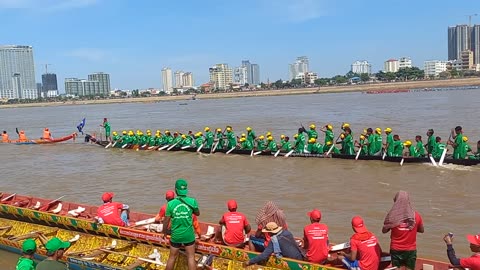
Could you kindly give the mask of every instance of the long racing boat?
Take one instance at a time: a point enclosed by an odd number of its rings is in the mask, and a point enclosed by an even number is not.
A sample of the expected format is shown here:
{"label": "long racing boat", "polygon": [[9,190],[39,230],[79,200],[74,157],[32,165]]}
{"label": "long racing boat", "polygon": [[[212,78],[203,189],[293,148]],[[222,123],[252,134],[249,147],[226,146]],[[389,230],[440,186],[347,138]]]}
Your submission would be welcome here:
{"label": "long racing boat", "polygon": [[48,139],[42,139],[44,138],[37,139],[33,139],[24,141],[16,140],[12,140],[6,143],[18,144],[16,145],[35,144],[51,144],[63,142],[70,140],[75,140],[76,136],[77,138],[77,133],[73,133],[66,136],[56,138]]}
{"label": "long racing boat", "polygon": [[[135,269],[130,267],[135,263],[139,266],[143,265],[141,269],[156,269],[164,264],[168,253],[168,238],[159,232],[159,224],[153,224],[154,215],[136,212],[130,212],[130,221],[133,225],[129,227],[123,227],[97,223],[95,218],[97,207],[88,205],[64,201],[62,197],[52,200],[15,194],[0,193],[0,248],[19,253],[21,245],[20,240],[30,238],[37,238],[43,243],[46,236],[57,236],[64,240],[73,239],[78,242],[69,249],[66,259],[69,264],[82,266],[85,268],[70,268],[74,269]],[[218,244],[213,241],[213,236],[219,225],[201,222],[202,237],[197,241],[196,252],[201,255],[207,255],[199,259],[199,269],[243,269],[242,263],[258,255],[258,252]],[[256,269],[333,270],[341,267],[341,263],[336,256],[337,251],[347,249],[349,245],[341,244],[331,247],[331,256],[326,265],[313,264],[309,262],[271,256],[264,266],[249,266],[248,269]],[[416,269],[445,270],[450,268],[448,263],[419,258]],[[390,264],[390,257],[386,254],[382,259],[381,269],[387,269]],[[156,247],[162,259],[152,261],[152,256]],[[111,264],[112,256],[117,259],[115,264]],[[40,249],[39,256],[45,255]],[[114,239],[118,243],[113,245]]]}

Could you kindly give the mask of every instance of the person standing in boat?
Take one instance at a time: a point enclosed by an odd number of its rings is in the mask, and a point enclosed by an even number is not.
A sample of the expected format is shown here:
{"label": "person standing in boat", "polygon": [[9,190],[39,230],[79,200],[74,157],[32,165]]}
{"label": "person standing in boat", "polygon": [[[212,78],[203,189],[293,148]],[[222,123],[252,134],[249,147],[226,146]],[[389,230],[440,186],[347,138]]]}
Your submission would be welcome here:
{"label": "person standing in boat", "polygon": [[451,130],[451,139],[452,137],[454,141],[448,141],[447,144],[451,144],[454,149],[453,154],[453,158],[456,159],[460,159],[460,157],[462,150],[464,142],[463,141],[463,131],[461,126],[458,126]]}
{"label": "person standing in boat", "polygon": [[391,209],[385,218],[382,233],[391,232],[390,252],[392,265],[398,268],[403,266],[407,269],[414,270],[415,268],[417,253],[416,245],[417,233],[424,233],[424,227],[422,218],[418,212],[412,207],[408,193],[404,191],[399,191],[394,198],[394,203]]}
{"label": "person standing in boat", "polygon": [[333,126],[329,124],[326,125],[326,126],[319,130],[325,133],[324,146],[323,152],[326,152],[330,149],[325,149],[327,145],[330,141],[332,144],[334,139]]}
{"label": "person standing in boat", "polygon": [[320,223],[321,219],[321,213],[318,209],[314,209],[306,214],[310,217],[310,224],[304,227],[303,247],[306,252],[306,257],[309,262],[314,263],[320,264],[324,264],[327,259],[329,250],[328,229],[328,225]]}
{"label": "person standing in boat", "polygon": [[270,236],[271,240],[261,254],[242,264],[245,267],[262,262],[267,261],[272,254],[274,254],[278,260],[284,257],[299,260],[304,260],[302,253],[291,232],[286,229],[278,225],[274,222],[269,222],[262,231]]}
{"label": "person standing in boat", "polygon": [[467,235],[467,239],[470,244],[470,250],[474,253],[471,257],[467,258],[457,258],[455,251],[453,247],[453,235],[449,234],[444,236],[444,240],[447,246],[447,255],[451,265],[455,268],[460,268],[467,269],[476,270],[480,269],[480,235]]}
{"label": "person standing in boat", "polygon": [[168,202],[166,210],[165,218],[163,221],[163,230],[165,230],[171,222],[170,252],[165,270],[173,270],[175,265],[176,260],[180,252],[182,245],[185,249],[187,260],[189,270],[196,270],[195,251],[195,241],[196,237],[193,225],[193,220],[192,215],[200,216],[198,204],[195,198],[187,197],[188,191],[188,184],[186,180],[182,179],[178,179],[175,184],[176,198]]}
{"label": "person standing in boat", "polygon": [[422,136],[418,135],[415,138],[416,143],[416,147],[415,145],[419,157],[425,157],[425,147],[422,141]]}
{"label": "person standing in boat", "polygon": [[37,264],[34,260],[34,255],[37,249],[35,240],[33,239],[27,239],[23,242],[22,247],[22,255],[19,259],[16,266],[16,270],[33,270],[35,269]]}
{"label": "person standing in boat", "polygon": [[[244,248],[246,241],[245,242],[246,236],[251,231],[251,227],[246,217],[243,213],[237,211],[238,206],[236,200],[229,200],[227,203],[227,207],[229,212],[223,214],[222,218],[220,219],[219,223],[221,227],[216,230],[215,237],[215,242],[220,244],[224,244],[228,246],[231,246],[239,248]],[[246,142],[250,142],[246,139],[245,137]]]}
{"label": "person standing in boat", "polygon": [[256,138],[256,135],[254,131],[251,127],[247,127],[246,129],[247,133],[247,140],[250,141],[250,142],[253,146]]}
{"label": "person standing in boat", "polygon": [[54,237],[48,241],[45,245],[47,258],[41,262],[37,265],[36,270],[68,270],[68,266],[65,263],[61,262],[63,256],[65,252],[71,245],[69,241],[63,241],[56,237]]}
{"label": "person standing in boat", "polygon": [[344,136],[343,142],[342,153],[346,155],[355,155],[354,142],[351,129],[349,127],[345,127],[344,130]]}
{"label": "person standing in boat", "polygon": [[385,148],[386,150],[387,156],[391,157],[394,156],[394,142],[393,138],[392,129],[391,128],[387,128],[384,130],[386,135],[387,135],[386,140]]}
{"label": "person standing in boat", "polygon": [[207,149],[211,149],[213,145],[214,141],[214,135],[212,131],[211,131],[209,127],[205,127],[204,129],[205,133],[205,141],[206,139],[205,146],[203,146]]}
{"label": "person standing in boat", "polygon": [[235,148],[237,143],[235,135],[231,126],[228,126],[226,129],[226,134],[227,144],[227,149],[230,149]]}
{"label": "person standing in boat", "polygon": [[428,153],[428,154],[432,155],[435,149],[436,145],[436,139],[434,135],[434,131],[433,129],[429,129],[426,134],[427,134],[427,140],[426,149]]}
{"label": "person standing in boat", "polygon": [[340,252],[340,255],[344,257],[342,261],[347,267],[348,269],[375,270],[379,269],[381,254],[381,248],[375,235],[366,229],[363,219],[359,216],[352,217],[352,228],[355,232],[350,239],[350,253]]}
{"label": "person standing in boat", "polygon": [[3,143],[7,143],[11,140],[9,140],[9,136],[7,132],[7,131],[4,130],[2,134],[2,141]]}
{"label": "person standing in boat", "polygon": [[99,223],[104,224],[108,224],[118,226],[129,226],[129,206],[118,202],[113,202],[114,193],[110,192],[105,192],[102,196],[102,201],[105,203],[97,209],[97,219]]}
{"label": "person standing in boat", "polygon": [[107,119],[108,118],[104,118],[103,120],[103,124],[101,125],[99,125],[105,129],[105,132],[106,140],[111,141],[110,131],[111,127]]}
{"label": "person standing in boat", "polygon": [[315,124],[311,123],[313,124],[310,124],[309,129],[310,130],[306,131],[308,138],[309,141],[311,138],[315,138],[317,141],[318,137],[318,131],[317,133]]}

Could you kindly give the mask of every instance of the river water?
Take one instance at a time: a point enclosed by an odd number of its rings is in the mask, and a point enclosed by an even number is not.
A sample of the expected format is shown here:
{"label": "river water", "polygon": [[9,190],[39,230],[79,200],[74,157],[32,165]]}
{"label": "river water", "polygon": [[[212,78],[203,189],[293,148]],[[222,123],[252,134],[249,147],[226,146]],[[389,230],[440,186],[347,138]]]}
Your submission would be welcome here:
{"label": "river water", "polygon": [[[345,242],[352,233],[350,221],[355,214],[363,216],[368,228],[378,236],[384,250],[388,250],[389,236],[381,234],[382,220],[392,205],[393,197],[398,190],[408,190],[415,208],[423,216],[426,232],[418,237],[418,256],[447,261],[442,236],[453,231],[458,255],[468,256],[469,250],[465,235],[479,232],[477,225],[480,219],[476,206],[480,198],[479,166],[473,167],[450,166],[438,168],[425,164],[406,164],[402,167],[395,163],[326,159],[279,158],[169,152],[149,152],[102,148],[91,144],[84,144],[80,138],[76,142],[56,145],[0,145],[1,191],[21,193],[50,198],[66,195],[65,200],[100,205],[103,191],[114,191],[116,200],[129,204],[134,211],[155,213],[164,202],[164,191],[172,189],[176,179],[182,177],[189,181],[190,194],[198,199],[201,210],[201,220],[217,222],[226,208],[226,201],[233,198],[238,201],[240,211],[244,212],[252,223],[259,208],[268,200],[276,201],[286,213],[290,229],[298,236],[309,221],[306,212],[316,207],[322,211],[322,221],[329,226],[331,242]],[[282,133],[292,136],[301,124],[306,126],[312,122],[320,126],[332,122],[337,133],[342,122],[349,122],[356,136],[366,127],[389,127],[404,140],[413,140],[417,133],[425,137],[427,128],[433,128],[445,141],[452,126],[462,125],[473,147],[480,136],[479,114],[480,90],[458,90],[454,91],[386,94],[369,95],[360,93],[241,98],[136,104],[84,105],[51,107],[0,109],[0,128],[15,134],[15,127],[22,128],[32,138],[39,137],[46,126],[58,137],[72,132],[83,117],[87,119],[86,131],[100,133],[102,118],[108,117],[113,130],[134,129],[156,129],[185,132],[189,130],[196,132],[207,126],[214,128],[232,125],[238,136],[249,125],[259,134],[270,131],[277,137]],[[0,265],[14,265],[18,256],[0,251]]]}

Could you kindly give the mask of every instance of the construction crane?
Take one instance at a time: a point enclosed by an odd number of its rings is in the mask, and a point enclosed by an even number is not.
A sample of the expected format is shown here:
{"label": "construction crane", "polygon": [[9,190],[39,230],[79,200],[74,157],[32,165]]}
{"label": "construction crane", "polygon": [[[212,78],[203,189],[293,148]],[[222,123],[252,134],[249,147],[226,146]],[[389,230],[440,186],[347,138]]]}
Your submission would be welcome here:
{"label": "construction crane", "polygon": [[45,64],[45,74],[48,74],[48,66],[51,66],[51,64],[47,64],[49,63]]}
{"label": "construction crane", "polygon": [[467,15],[469,19],[469,22],[468,26],[471,27],[471,23],[472,17],[478,16],[478,14],[470,14],[472,15]]}

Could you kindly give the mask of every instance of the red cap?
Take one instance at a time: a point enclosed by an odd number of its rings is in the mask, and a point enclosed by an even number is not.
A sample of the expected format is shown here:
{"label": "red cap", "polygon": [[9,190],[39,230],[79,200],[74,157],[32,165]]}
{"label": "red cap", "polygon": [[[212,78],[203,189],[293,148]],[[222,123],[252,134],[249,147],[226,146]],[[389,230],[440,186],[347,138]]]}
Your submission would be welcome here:
{"label": "red cap", "polygon": [[365,227],[363,219],[359,216],[356,216],[352,218],[352,227],[354,228],[355,232],[360,233],[366,232],[367,230],[366,225]]}
{"label": "red cap", "polygon": [[175,198],[175,192],[171,190],[168,190],[165,195],[165,199],[167,200],[171,200]]}
{"label": "red cap", "polygon": [[237,202],[234,200],[230,200],[227,202],[227,206],[229,210],[233,210],[237,209]]}
{"label": "red cap", "polygon": [[112,199],[114,195],[114,193],[110,192],[105,192],[102,196],[102,200],[104,201],[108,201]]}
{"label": "red cap", "polygon": [[467,240],[472,244],[478,246],[480,246],[480,235],[467,235]]}
{"label": "red cap", "polygon": [[318,210],[317,209],[313,209],[313,210],[307,213],[307,214],[310,218],[314,220],[318,220],[318,222],[321,218],[321,212]]}

